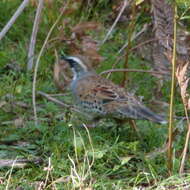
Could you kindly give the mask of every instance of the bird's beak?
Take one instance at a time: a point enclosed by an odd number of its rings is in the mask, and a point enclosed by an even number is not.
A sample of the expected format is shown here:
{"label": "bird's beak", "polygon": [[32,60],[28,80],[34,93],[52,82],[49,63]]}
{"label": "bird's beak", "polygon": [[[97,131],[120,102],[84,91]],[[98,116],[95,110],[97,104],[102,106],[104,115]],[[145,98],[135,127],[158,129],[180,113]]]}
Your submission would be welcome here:
{"label": "bird's beak", "polygon": [[61,57],[62,60],[68,61],[68,57],[63,55]]}

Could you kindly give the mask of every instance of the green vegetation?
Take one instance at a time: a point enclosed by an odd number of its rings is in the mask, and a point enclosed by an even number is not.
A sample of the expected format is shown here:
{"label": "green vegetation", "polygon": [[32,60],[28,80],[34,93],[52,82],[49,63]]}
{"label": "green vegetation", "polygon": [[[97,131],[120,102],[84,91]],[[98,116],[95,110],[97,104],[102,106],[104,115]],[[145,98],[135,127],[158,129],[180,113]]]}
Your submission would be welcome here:
{"label": "green vegetation", "polygon": [[[0,137],[0,160],[7,159],[27,159],[32,161],[22,168],[14,167],[0,167],[0,189],[19,189],[29,190],[36,189],[45,184],[45,189],[69,190],[74,189],[89,190],[93,189],[98,190],[128,190],[142,187],[148,189],[182,189],[189,184],[189,174],[179,177],[178,172],[180,164],[180,156],[183,151],[186,121],[176,120],[176,124],[181,130],[175,138],[174,151],[173,176],[169,177],[166,164],[166,153],[160,153],[154,157],[153,153],[163,148],[167,138],[168,129],[166,125],[160,125],[146,121],[136,121],[140,135],[140,139],[127,123],[116,133],[116,123],[111,120],[103,120],[96,128],[88,129],[78,126],[78,115],[65,108],[61,107],[39,95],[36,96],[39,125],[34,124],[32,100],[32,90],[33,72],[26,71],[28,49],[36,7],[30,3],[0,43],[0,126],[1,130]],[[74,12],[63,16],[50,37],[44,53],[40,60],[37,79],[36,91],[42,91],[48,94],[60,94],[53,81],[53,68],[55,60],[55,48],[60,56],[62,51],[69,53],[72,48],[65,42],[65,38],[70,38],[72,28],[79,22],[95,20],[102,25],[99,32],[88,31],[87,33],[94,39],[100,41],[106,36],[106,28],[110,28],[114,21],[111,17],[111,6],[107,6],[108,0],[101,0],[96,5],[91,5],[91,9],[86,10],[82,6],[83,14]],[[127,39],[127,24],[119,23],[111,35],[111,40],[106,41],[97,53],[105,58],[96,70],[100,72],[111,68],[116,61],[117,53]],[[128,76],[129,81],[127,87],[128,91],[134,91],[136,95],[141,96],[148,106],[156,110],[155,106],[150,101],[155,98],[155,93],[159,79],[147,73],[131,72]],[[65,1],[58,0],[56,1],[47,1],[43,12],[36,44],[36,54],[37,56],[50,28],[59,15]],[[0,30],[5,25],[22,1],[4,0],[0,2]],[[132,52],[129,57],[129,68],[150,70],[152,66],[149,62],[143,61]],[[170,90],[170,81],[165,81],[161,91],[160,101],[169,102]],[[184,107],[178,94],[175,100],[176,116],[184,116]],[[179,1],[180,12],[186,12],[185,23],[189,23],[189,17],[188,6],[186,2]],[[139,16],[136,23],[136,29],[141,28],[144,23],[150,20],[150,16],[143,12],[143,19]],[[116,83],[120,83],[122,76],[119,72],[112,74],[110,78]],[[69,93],[58,98],[68,103],[72,103]],[[122,68],[124,59],[121,60],[116,68]],[[188,160],[184,169],[188,172],[190,167]],[[167,106],[162,114],[168,115]],[[110,18],[106,15],[110,13]]]}

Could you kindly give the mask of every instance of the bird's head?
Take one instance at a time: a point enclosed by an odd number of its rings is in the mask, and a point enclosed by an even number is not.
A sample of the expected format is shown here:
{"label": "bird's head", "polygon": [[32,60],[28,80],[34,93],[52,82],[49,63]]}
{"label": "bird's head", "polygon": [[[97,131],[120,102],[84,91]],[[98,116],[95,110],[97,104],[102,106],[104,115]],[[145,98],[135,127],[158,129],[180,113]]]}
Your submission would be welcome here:
{"label": "bird's head", "polygon": [[85,73],[89,71],[83,60],[75,56],[62,56],[61,59],[62,59],[69,63],[70,66],[74,75],[74,79],[76,79],[76,78],[81,76]]}

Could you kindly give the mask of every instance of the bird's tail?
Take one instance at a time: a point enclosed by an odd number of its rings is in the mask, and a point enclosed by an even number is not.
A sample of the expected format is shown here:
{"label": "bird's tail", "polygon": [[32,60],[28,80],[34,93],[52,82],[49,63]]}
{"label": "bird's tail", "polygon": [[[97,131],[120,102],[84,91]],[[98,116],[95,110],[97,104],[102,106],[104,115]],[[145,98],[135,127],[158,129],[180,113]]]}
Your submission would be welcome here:
{"label": "bird's tail", "polygon": [[124,107],[123,107],[119,110],[121,114],[125,115],[127,117],[134,119],[141,119],[150,120],[150,121],[162,124],[166,124],[167,122],[164,118],[164,117],[157,114],[152,111],[148,108],[141,104],[136,104],[138,105],[132,105]]}

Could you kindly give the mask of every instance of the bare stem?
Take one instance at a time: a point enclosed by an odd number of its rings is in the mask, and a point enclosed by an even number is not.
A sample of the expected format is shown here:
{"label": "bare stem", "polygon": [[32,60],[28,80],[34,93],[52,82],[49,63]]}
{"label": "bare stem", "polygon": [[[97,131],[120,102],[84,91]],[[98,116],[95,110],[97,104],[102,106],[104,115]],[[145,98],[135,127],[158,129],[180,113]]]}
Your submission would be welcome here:
{"label": "bare stem", "polygon": [[[145,24],[144,25],[141,31],[140,31],[131,37],[131,41],[134,41],[136,39],[143,33],[147,30],[148,26],[149,25]],[[122,53],[123,50],[128,46],[129,42],[127,41],[120,49],[117,53],[117,55],[121,53]],[[142,45],[147,44],[145,43],[150,43],[150,42],[155,40],[156,39],[152,39],[148,40],[142,43]],[[129,49],[132,50],[137,48],[139,47],[135,47],[133,48]]]}
{"label": "bare stem", "polygon": [[126,0],[124,0],[123,5],[116,19],[108,32],[102,42],[101,45],[103,45],[106,41],[112,32],[114,28],[119,20],[119,19],[124,11],[126,7],[127,6],[131,3],[130,2]]}
{"label": "bare stem", "polygon": [[33,68],[34,54],[35,46],[36,42],[36,38],[39,26],[41,16],[44,0],[39,0],[38,6],[37,9],[35,18],[34,22],[33,29],[30,42],[28,56],[27,70],[29,71],[30,70]]}
{"label": "bare stem", "polygon": [[148,73],[155,74],[166,75],[170,75],[168,73],[164,72],[148,70],[134,69],[109,69],[111,70],[107,70],[100,73],[100,75],[114,72],[137,72]]}
{"label": "bare stem", "polygon": [[48,94],[41,91],[36,92],[41,95],[50,101],[51,101],[65,108],[67,108],[75,112],[85,115],[87,118],[88,116],[88,115],[84,113],[83,113],[74,106],[72,105],[67,104],[55,98],[54,98]]}
{"label": "bare stem", "polygon": [[173,141],[173,125],[174,125],[173,121],[174,115],[173,117],[174,105],[174,101],[175,83],[175,79],[176,61],[176,44],[177,22],[176,24],[177,16],[177,6],[175,5],[174,22],[174,39],[173,50],[172,67],[172,80],[171,85],[170,100],[169,117],[168,135],[168,140],[169,138],[168,145],[168,170],[170,175],[172,175],[173,161],[173,151],[172,147]]}
{"label": "bare stem", "polygon": [[14,23],[18,17],[22,12],[27,5],[28,5],[29,1],[30,0],[24,0],[21,4],[17,10],[5,26],[0,33],[0,40],[2,39]]}
{"label": "bare stem", "polygon": [[190,133],[190,124],[188,121],[188,131],[186,135],[185,145],[183,150],[182,159],[181,161],[179,173],[182,174],[184,172],[184,168],[187,152],[189,143]]}
{"label": "bare stem", "polygon": [[[136,19],[135,20],[136,12],[136,3],[134,0],[132,3],[132,19],[129,25],[128,40],[128,44],[126,48],[125,57],[124,69],[127,69],[128,67],[128,62],[129,56],[131,45],[132,39],[132,35],[134,31]],[[122,86],[124,87],[126,85],[127,81],[127,72],[124,72],[123,75],[123,79],[121,83]]]}
{"label": "bare stem", "polygon": [[[34,119],[36,126],[38,122],[37,114],[36,105],[36,85],[37,73],[40,60],[41,57],[44,51],[45,47],[52,32],[57,24],[61,18],[64,12],[64,8],[63,10],[53,25],[48,33],[48,34],[45,40],[38,56],[36,62],[34,70],[33,82],[32,91],[32,99],[33,105]],[[66,3],[65,8],[67,5]]]}
{"label": "bare stem", "polygon": [[183,98],[182,99],[184,106],[185,113],[187,121],[188,129],[186,136],[185,144],[184,147],[182,155],[182,159],[181,161],[179,173],[182,174],[184,171],[185,162],[188,149],[189,142],[190,136],[190,120],[188,114],[187,106]]}

